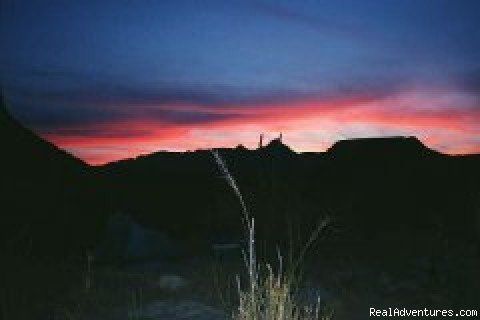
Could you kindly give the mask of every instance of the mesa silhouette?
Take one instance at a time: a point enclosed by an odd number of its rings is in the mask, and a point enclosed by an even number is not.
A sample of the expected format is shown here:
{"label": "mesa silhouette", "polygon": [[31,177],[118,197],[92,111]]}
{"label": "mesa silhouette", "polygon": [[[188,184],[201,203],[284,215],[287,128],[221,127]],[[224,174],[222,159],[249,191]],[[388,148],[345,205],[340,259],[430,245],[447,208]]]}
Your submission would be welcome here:
{"label": "mesa silhouette", "polygon": [[[468,241],[478,238],[478,213],[476,205],[480,189],[476,181],[480,181],[480,155],[450,156],[427,148],[416,137],[388,137],[345,140],[337,142],[327,152],[311,153],[295,153],[278,138],[263,146],[253,150],[242,147],[217,149],[236,179],[249,209],[256,220],[259,238],[282,243],[287,240],[287,230],[294,226],[299,234],[308,234],[321,218],[327,215],[332,218],[331,238],[354,245],[365,240],[369,246],[391,246],[394,242],[403,248],[406,241],[411,241],[413,247],[420,240],[428,239],[434,241],[441,239]],[[202,242],[231,241],[241,238],[240,205],[222,177],[208,149],[189,152],[161,152],[111,163],[96,169],[109,181],[121,208],[128,211],[140,222],[164,231],[176,238],[197,244]]]}
{"label": "mesa silhouette", "polygon": [[[258,241],[271,240],[282,245],[287,239],[287,230],[293,226],[298,234],[306,234],[326,215],[332,218],[329,237],[336,245],[366,243],[370,246],[392,246],[394,242],[404,246],[407,240],[414,244],[423,239],[447,239],[455,241],[478,241],[478,204],[480,173],[480,155],[446,155],[430,149],[413,137],[390,137],[345,140],[337,142],[326,152],[295,153],[278,138],[252,151],[242,146],[217,149],[226,162],[237,181],[251,214],[256,218]],[[46,252],[65,255],[92,247],[100,240],[107,215],[119,212],[129,214],[139,223],[163,232],[189,247],[207,246],[213,242],[242,239],[240,204],[222,177],[208,149],[186,152],[158,152],[97,167],[92,167],[36,136],[10,116],[3,100],[0,110],[1,140],[4,151],[2,155],[2,246],[14,252]]]}

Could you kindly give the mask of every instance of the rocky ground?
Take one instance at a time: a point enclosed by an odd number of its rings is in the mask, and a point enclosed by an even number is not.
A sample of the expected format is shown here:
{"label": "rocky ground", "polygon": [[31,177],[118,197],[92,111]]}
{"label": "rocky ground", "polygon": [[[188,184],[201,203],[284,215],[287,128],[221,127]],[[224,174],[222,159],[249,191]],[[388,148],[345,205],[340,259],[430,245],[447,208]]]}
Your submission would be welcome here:
{"label": "rocky ground", "polygon": [[[164,264],[147,264],[124,267],[120,270],[98,269],[92,276],[92,287],[84,293],[73,297],[73,301],[84,301],[83,310],[72,319],[100,319],[105,320],[138,319],[207,320],[228,319],[237,301],[234,276],[243,272],[241,264],[235,261],[220,261],[200,259]],[[354,266],[350,261],[311,264],[306,270],[305,280],[298,291],[298,300],[307,303],[315,303],[319,297],[325,311],[334,313],[333,319],[368,319],[369,307],[382,308],[394,307],[417,308],[439,308],[444,309],[460,307],[459,301],[465,302],[464,308],[479,309],[480,303],[475,304],[476,287],[478,289],[478,278],[471,278],[475,267],[479,265],[478,257],[473,260],[464,260],[462,272],[448,269],[460,267],[461,263],[450,264],[419,257],[410,261],[394,265],[357,262]]]}
{"label": "rocky ground", "polygon": [[[2,311],[4,319],[106,320],[214,320],[229,319],[238,301],[236,275],[245,275],[240,246],[232,244],[212,247],[211,251],[198,255],[186,253],[170,254],[180,251],[160,237],[134,227],[134,237],[124,243],[123,247],[135,252],[135,260],[119,262],[106,262],[91,253],[84,259],[66,262],[62,265],[49,265],[35,259],[2,264]],[[480,257],[475,245],[455,244],[450,243],[442,247],[437,242],[433,244],[413,242],[409,245],[404,238],[398,247],[404,251],[391,250],[379,251],[364,245],[355,248],[350,244],[321,242],[312,249],[303,265],[303,279],[297,291],[297,300],[303,304],[313,304],[319,300],[325,314],[333,314],[333,319],[369,319],[369,308],[381,309],[390,307],[411,308],[459,309],[464,308],[480,310],[478,295],[480,288]],[[145,242],[154,244],[152,253],[168,249],[169,254],[155,258],[138,259],[138,245],[145,249]],[[118,250],[111,258],[117,258],[127,252],[116,246]],[[115,252],[109,246],[106,251]],[[277,265],[273,257],[272,264]]]}

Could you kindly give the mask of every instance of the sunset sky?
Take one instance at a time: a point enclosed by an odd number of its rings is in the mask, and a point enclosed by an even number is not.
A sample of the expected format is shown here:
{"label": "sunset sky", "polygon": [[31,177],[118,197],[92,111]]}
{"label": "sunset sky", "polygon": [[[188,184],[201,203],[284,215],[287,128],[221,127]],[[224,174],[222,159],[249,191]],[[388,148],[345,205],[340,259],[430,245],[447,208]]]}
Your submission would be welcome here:
{"label": "sunset sky", "polygon": [[264,0],[140,1],[108,0],[96,1],[2,0],[0,6],[0,84],[14,116],[41,136],[92,164],[97,164],[160,150],[187,150],[243,144],[248,147],[256,146],[260,132],[272,137],[282,132],[286,143],[297,151],[324,151],[337,140],[359,137],[402,135],[415,135],[431,148],[451,154],[480,152],[480,0],[385,0],[381,1],[351,0]]}

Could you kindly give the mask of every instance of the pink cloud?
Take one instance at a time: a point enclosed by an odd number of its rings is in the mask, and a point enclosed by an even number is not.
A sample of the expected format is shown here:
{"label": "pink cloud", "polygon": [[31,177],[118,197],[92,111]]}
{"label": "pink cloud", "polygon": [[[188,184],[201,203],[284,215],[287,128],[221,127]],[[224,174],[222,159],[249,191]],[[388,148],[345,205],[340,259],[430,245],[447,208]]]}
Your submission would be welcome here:
{"label": "pink cloud", "polygon": [[53,132],[43,133],[43,137],[64,148],[92,164],[98,164],[160,150],[187,150],[243,144],[249,147],[255,147],[259,133],[274,135],[282,131],[286,141],[296,151],[324,151],[338,139],[385,135],[416,135],[430,147],[448,153],[480,153],[480,108],[465,104],[472,100],[457,93],[427,94],[413,90],[386,98],[359,97],[342,99],[297,101],[292,103],[278,104],[213,107],[181,104],[144,107],[142,108],[181,110],[192,112],[203,111],[236,115],[211,122],[175,124],[157,119],[153,120],[148,118],[148,111],[145,117],[102,124],[83,126],[79,128],[59,128]]}

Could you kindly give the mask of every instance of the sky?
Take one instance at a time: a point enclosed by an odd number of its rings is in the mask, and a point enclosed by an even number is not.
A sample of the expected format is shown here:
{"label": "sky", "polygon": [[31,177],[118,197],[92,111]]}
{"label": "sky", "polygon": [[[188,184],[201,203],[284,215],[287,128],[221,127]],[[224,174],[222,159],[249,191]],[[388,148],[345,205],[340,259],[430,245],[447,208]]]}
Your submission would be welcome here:
{"label": "sky", "polygon": [[416,136],[429,147],[448,154],[479,153],[480,146],[480,2],[475,0],[328,0],[205,0],[199,1],[177,0],[104,0],[100,1],[0,0],[0,85],[13,115],[39,135],[91,164],[99,164],[161,150],[182,151],[203,148],[243,145],[254,148],[261,133],[271,138],[282,132],[285,142],[298,152],[327,150],[336,141],[350,138],[404,135]]}

